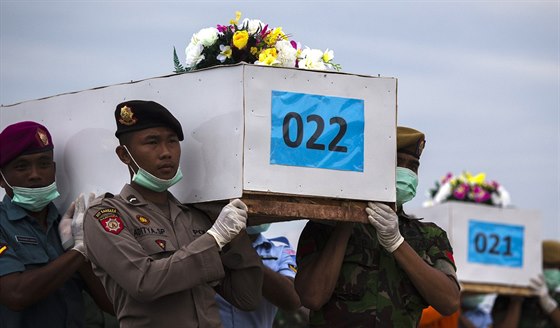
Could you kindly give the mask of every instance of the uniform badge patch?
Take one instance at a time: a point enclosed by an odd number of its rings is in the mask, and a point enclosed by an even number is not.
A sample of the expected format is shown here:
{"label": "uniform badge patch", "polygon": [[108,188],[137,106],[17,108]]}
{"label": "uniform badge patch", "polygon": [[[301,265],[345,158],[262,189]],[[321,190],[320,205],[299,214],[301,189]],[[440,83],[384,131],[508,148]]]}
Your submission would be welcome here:
{"label": "uniform badge patch", "polygon": [[116,208],[106,208],[99,210],[94,216],[95,218],[99,220],[110,216],[119,216],[118,212]]}
{"label": "uniform badge patch", "polygon": [[164,250],[166,249],[166,241],[164,240],[159,239],[155,241],[157,245],[161,247],[163,251]]}
{"label": "uniform badge patch", "polygon": [[120,217],[115,215],[111,216],[109,216],[104,218],[99,221],[105,231],[118,235],[123,229],[124,225]]}
{"label": "uniform badge patch", "polygon": [[40,129],[37,129],[36,137],[39,142],[45,147],[49,145],[49,142],[47,133],[43,130],[39,128]]}
{"label": "uniform badge patch", "polygon": [[4,244],[0,244],[0,255],[1,257],[3,253],[8,250],[8,245]]}
{"label": "uniform badge patch", "polygon": [[150,222],[149,218],[146,217],[141,215],[137,215],[136,217],[139,222],[145,225],[148,225]]}
{"label": "uniform badge patch", "polygon": [[120,110],[120,115],[119,122],[124,125],[129,126],[133,125],[137,122],[137,118],[135,118],[132,109],[127,106],[123,106]]}

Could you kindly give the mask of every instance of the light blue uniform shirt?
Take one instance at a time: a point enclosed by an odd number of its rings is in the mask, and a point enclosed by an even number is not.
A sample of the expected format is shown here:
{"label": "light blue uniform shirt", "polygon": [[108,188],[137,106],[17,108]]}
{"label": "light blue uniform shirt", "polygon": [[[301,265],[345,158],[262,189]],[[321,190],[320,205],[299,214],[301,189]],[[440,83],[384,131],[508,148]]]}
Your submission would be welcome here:
{"label": "light blue uniform shirt", "polygon": [[[252,327],[257,328],[261,328],[272,327],[273,322],[277,311],[277,307],[264,298],[264,297],[256,310],[252,311],[243,311],[231,305],[217,293],[216,300],[220,309],[220,314],[224,328],[248,328]],[[276,272],[290,278],[294,278],[296,273],[295,251],[291,247],[287,239],[282,237],[267,240],[261,233],[257,238],[252,245],[259,255],[264,265]]]}
{"label": "light blue uniform shirt", "polygon": [[[59,213],[53,203],[48,204],[47,227],[46,233],[36,220],[28,215],[24,209],[12,203],[10,197],[6,195],[0,205],[0,277],[10,274],[39,268],[51,262],[64,253],[61,244],[58,232]],[[83,282],[76,272],[65,284],[45,298],[19,312],[12,311],[5,306],[0,305],[0,328],[51,327],[83,327],[85,323],[85,315],[82,294]]]}

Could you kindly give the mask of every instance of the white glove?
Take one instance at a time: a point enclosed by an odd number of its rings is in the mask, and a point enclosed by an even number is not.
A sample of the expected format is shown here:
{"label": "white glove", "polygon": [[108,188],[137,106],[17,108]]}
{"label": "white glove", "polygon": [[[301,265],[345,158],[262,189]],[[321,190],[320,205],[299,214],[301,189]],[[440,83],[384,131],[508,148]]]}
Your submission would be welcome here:
{"label": "white glove", "polygon": [[228,204],[223,208],[214,224],[207,232],[209,234],[214,237],[220,249],[232,240],[240,231],[246,227],[247,213],[248,208],[241,200],[235,199]]}
{"label": "white glove", "polygon": [[543,310],[548,314],[554,311],[558,305],[556,301],[549,295],[547,286],[544,278],[542,274],[538,274],[540,275],[535,279],[530,279],[530,287],[534,294],[539,297],[539,302]]}
{"label": "white glove", "polygon": [[385,204],[379,203],[368,202],[368,206],[365,210],[368,215],[368,220],[376,228],[379,243],[390,253],[394,252],[399,246],[403,243],[404,239],[400,233],[398,222],[398,217],[394,210]]}
{"label": "white glove", "polygon": [[66,251],[67,250],[74,245],[74,240],[72,236],[71,224],[72,224],[75,207],[75,201],[71,203],[71,204],[63,216],[60,222],[58,227],[59,235],[63,249]]}
{"label": "white glove", "polygon": [[83,224],[84,217],[87,206],[95,197],[95,193],[90,193],[88,196],[87,205],[84,195],[80,194],[76,200],[74,201],[75,205],[71,227],[72,232],[72,236],[74,240],[74,246],[72,249],[80,252],[86,258],[84,241]]}

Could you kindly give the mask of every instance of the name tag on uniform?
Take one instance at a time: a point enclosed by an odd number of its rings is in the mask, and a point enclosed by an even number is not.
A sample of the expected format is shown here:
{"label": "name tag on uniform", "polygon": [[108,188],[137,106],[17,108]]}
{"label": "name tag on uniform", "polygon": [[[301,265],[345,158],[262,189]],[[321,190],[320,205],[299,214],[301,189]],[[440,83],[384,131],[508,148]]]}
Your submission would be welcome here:
{"label": "name tag on uniform", "polygon": [[15,235],[15,237],[16,241],[22,244],[38,245],[38,241],[37,238],[30,236],[23,236]]}

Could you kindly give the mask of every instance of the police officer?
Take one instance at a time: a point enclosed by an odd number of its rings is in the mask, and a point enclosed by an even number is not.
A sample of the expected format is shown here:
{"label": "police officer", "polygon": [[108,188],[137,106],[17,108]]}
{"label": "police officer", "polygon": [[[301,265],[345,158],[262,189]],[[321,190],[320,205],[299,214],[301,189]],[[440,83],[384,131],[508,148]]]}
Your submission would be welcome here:
{"label": "police officer", "polygon": [[5,128],[0,135],[0,186],[5,189],[6,194],[0,205],[0,327],[83,327],[85,323],[82,290],[85,286],[100,307],[112,314],[112,307],[99,280],[95,277],[84,255],[82,223],[85,209],[83,195],[68,210],[62,220],[56,206],[51,202],[59,196],[55,180],[55,163],[53,159],[53,143],[49,131],[42,125],[35,122],[27,121],[13,124]]}
{"label": "police officer", "polygon": [[121,327],[221,327],[217,304],[214,300],[215,290],[236,306],[245,310],[253,310],[260,302],[262,285],[262,272],[260,260],[252,248],[251,243],[245,231],[247,208],[241,200],[234,200],[223,208],[214,223],[203,213],[192,207],[181,204],[167,189],[179,181],[182,175],[179,165],[181,151],[180,142],[184,138],[181,124],[165,107],[153,101],[131,100],[119,104],[115,111],[117,130],[115,134],[121,143],[116,149],[117,156],[131,171],[131,183],[125,185],[119,194],[114,196],[108,194],[95,200],[86,213],[84,232],[88,257],[115,306],[115,311]]}
{"label": "police officer", "polygon": [[457,311],[459,304],[459,286],[457,281],[451,247],[445,232],[433,223],[424,223],[403,213],[402,204],[415,197],[419,161],[425,142],[424,134],[411,128],[397,127],[397,212],[385,204],[369,202],[366,210],[370,224],[341,222],[334,226],[311,222],[307,224],[300,237],[297,254],[298,273],[294,282],[303,305],[311,309],[310,326],[318,327],[416,327],[420,319],[422,309],[430,305],[445,316]]}

